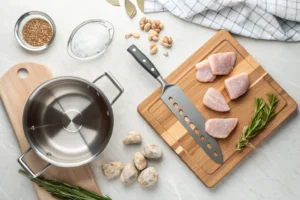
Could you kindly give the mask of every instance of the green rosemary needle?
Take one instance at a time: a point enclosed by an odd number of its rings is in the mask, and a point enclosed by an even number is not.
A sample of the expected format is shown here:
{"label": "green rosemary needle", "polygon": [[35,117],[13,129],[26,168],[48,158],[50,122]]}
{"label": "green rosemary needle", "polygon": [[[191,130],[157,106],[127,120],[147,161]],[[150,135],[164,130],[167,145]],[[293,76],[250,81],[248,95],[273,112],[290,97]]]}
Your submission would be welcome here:
{"label": "green rosemary needle", "polygon": [[62,182],[57,180],[50,180],[42,178],[34,178],[28,174],[28,173],[23,170],[19,170],[19,172],[27,177],[33,182],[37,184],[38,186],[43,188],[47,191],[53,196],[56,197],[61,200],[111,200],[111,198],[107,196],[102,196],[97,194],[93,192],[88,191],[80,187],[76,187]]}
{"label": "green rosemary needle", "polygon": [[249,142],[249,140],[257,135],[266,125],[271,119],[273,119],[276,114],[275,109],[277,105],[279,100],[276,95],[276,94],[272,93],[268,93],[267,95],[269,103],[269,105],[265,102],[263,98],[255,98],[255,109],[254,114],[251,120],[249,125],[244,128],[243,132],[241,137],[236,145],[236,150],[241,150],[245,149],[248,145],[251,146]]}

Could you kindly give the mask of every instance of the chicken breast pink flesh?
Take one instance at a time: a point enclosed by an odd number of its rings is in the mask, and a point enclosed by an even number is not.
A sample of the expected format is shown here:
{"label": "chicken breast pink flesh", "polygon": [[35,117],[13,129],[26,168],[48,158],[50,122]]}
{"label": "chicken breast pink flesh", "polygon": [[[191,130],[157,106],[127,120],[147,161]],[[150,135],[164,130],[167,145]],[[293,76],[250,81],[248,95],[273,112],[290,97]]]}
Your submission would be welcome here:
{"label": "chicken breast pink flesh", "polygon": [[229,74],[232,70],[234,66],[236,60],[236,56],[234,52],[225,52],[227,53],[222,53],[214,54],[208,57],[209,62],[211,70],[214,75],[225,75]]}
{"label": "chicken breast pink flesh", "polygon": [[196,70],[197,68],[196,77],[200,82],[211,82],[215,80],[216,76],[212,74],[210,67],[209,62],[208,60],[203,60],[205,61],[202,61],[196,64]]}
{"label": "chicken breast pink flesh", "polygon": [[236,99],[246,93],[249,87],[249,81],[247,73],[241,73],[225,80],[225,87],[231,100]]}
{"label": "chicken breast pink flesh", "polygon": [[228,118],[224,119],[220,118],[216,118],[214,119],[210,119],[206,121],[205,126],[205,131],[211,136],[215,138],[225,138],[229,136],[229,135],[233,130],[236,127],[238,120],[237,118]]}
{"label": "chicken breast pink flesh", "polygon": [[226,112],[230,110],[230,109],[226,101],[225,100],[224,96],[218,90],[214,88],[209,88],[206,92],[203,99],[203,102],[205,106],[215,111],[222,112]]}

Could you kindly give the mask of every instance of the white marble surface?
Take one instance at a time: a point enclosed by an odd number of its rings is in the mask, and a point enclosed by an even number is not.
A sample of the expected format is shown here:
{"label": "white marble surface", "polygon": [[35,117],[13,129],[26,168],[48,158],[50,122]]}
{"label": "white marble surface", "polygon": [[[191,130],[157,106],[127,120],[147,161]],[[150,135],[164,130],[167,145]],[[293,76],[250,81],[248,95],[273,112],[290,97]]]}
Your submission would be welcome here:
{"label": "white marble surface", "polygon": [[[167,145],[156,134],[139,115],[136,110],[137,105],[159,85],[152,77],[148,75],[126,51],[127,47],[133,43],[137,44],[142,50],[147,51],[148,45],[146,34],[142,34],[139,40],[132,39],[124,40],[125,33],[139,30],[138,23],[141,13],[133,20],[128,18],[123,8],[113,7],[102,0],[75,1],[70,0],[58,1],[60,0],[46,1],[33,0],[19,1],[15,0],[7,1],[1,0],[0,13],[0,75],[2,75],[14,64],[27,61],[41,63],[50,67],[54,76],[71,75],[78,76],[92,80],[105,71],[110,70],[125,87],[125,92],[121,98],[113,107],[115,114],[115,125],[113,135],[109,144],[101,156],[92,163],[92,167],[102,191],[116,200],[125,199],[161,200],[166,199],[178,200],[185,199],[252,199],[293,200],[300,199],[300,131],[299,114],[295,114],[247,157],[225,178],[213,189],[206,188],[201,182],[185,165]],[[124,162],[130,162],[135,151],[141,150],[142,146],[135,146],[125,147],[122,143],[122,138],[132,129],[139,131],[144,135],[144,143],[156,143],[162,147],[165,153],[163,161],[157,162],[151,162],[150,165],[156,167],[159,173],[159,183],[152,189],[142,189],[137,182],[129,186],[122,185],[118,179],[111,181],[106,181],[101,172],[100,167],[103,162],[117,160]],[[261,41],[240,37],[235,37],[253,56],[280,84],[296,101],[300,104],[300,61],[299,57],[300,49],[300,43],[289,43]],[[16,139],[4,109],[1,103],[0,113],[0,200],[33,200],[37,198],[32,185],[29,181],[17,173],[19,166],[16,161],[21,153]],[[215,31],[185,22],[167,13],[160,13],[148,15],[166,22],[164,34],[171,35],[174,39],[174,45],[168,58],[163,57],[162,51],[151,58],[163,76],[166,76],[198,48],[214,35]],[[84,62],[77,61],[68,56],[66,49],[66,44],[70,33],[80,22],[93,18],[107,19],[115,25],[116,32],[112,45],[103,56],[92,61]],[[55,20],[57,27],[57,35],[52,47],[43,53],[33,54],[24,51],[16,42],[13,32],[15,23],[20,15],[31,10],[39,10],[47,13]]]}

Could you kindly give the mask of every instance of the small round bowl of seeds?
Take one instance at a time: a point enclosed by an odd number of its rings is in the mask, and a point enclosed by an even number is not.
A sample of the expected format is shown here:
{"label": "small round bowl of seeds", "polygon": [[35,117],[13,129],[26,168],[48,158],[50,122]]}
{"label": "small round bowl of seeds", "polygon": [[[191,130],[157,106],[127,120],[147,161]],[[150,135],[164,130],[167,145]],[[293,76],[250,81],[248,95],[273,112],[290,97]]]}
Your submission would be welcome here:
{"label": "small round bowl of seeds", "polygon": [[20,17],[16,23],[15,28],[15,36],[19,44],[25,49],[31,51],[40,51],[45,49],[48,48],[54,39],[56,31],[56,29],[54,21],[46,14],[42,12],[36,11],[31,11],[24,14]]}

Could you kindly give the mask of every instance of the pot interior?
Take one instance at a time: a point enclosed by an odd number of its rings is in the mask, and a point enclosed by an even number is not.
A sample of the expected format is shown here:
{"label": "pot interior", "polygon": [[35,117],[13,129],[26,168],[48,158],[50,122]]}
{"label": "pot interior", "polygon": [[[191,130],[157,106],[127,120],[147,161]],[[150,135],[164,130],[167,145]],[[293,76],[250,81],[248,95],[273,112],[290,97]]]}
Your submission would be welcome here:
{"label": "pot interior", "polygon": [[70,167],[82,165],[90,161],[102,152],[109,140],[112,132],[113,122],[113,115],[111,107],[108,101],[102,92],[92,84],[81,79],[68,77],[69,78],[59,78],[50,80],[42,85],[32,93],[25,107],[24,113],[23,126],[27,139],[33,149],[45,160],[55,165],[63,167]]}

